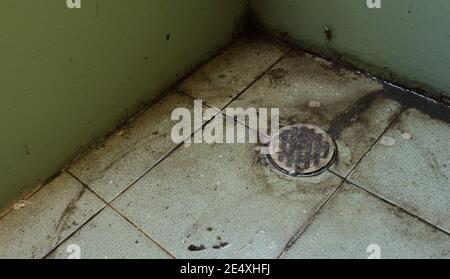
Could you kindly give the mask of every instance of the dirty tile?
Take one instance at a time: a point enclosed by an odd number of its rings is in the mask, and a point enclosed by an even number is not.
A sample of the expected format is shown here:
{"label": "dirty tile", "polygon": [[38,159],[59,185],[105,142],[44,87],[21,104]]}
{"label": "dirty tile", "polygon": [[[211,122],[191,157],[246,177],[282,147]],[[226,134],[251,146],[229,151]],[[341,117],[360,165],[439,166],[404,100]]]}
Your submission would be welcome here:
{"label": "dirty tile", "polygon": [[294,179],[281,174],[268,165],[265,156],[260,155],[255,144],[203,144],[186,145],[181,147],[114,202],[113,206],[117,208],[177,257],[184,258],[273,258],[278,256],[284,246],[297,230],[311,215],[314,210],[329,197],[343,181],[329,171],[315,178]]}
{"label": "dirty tile", "polygon": [[337,162],[329,169],[345,177],[354,169],[357,164],[369,150],[370,148],[395,119],[402,110],[400,104],[392,100],[381,97],[373,101],[373,102],[365,111],[356,116],[347,123],[339,116],[331,125],[328,131],[335,138],[338,148],[338,157]]}
{"label": "dirty tile", "polygon": [[348,184],[341,188],[338,192],[321,211],[304,233],[284,256],[284,258],[347,258],[366,259],[377,254],[383,259],[396,258],[450,258],[450,236],[434,228],[403,211],[371,195],[366,192]]}
{"label": "dirty tile", "polygon": [[440,227],[450,232],[450,124],[432,118],[414,109],[408,109],[401,116],[394,126],[390,128],[387,132],[362,161],[351,175],[350,180],[360,186],[365,188]]}
{"label": "dirty tile", "polygon": [[163,98],[140,116],[110,137],[100,146],[93,150],[76,162],[69,170],[103,198],[108,201],[110,201],[159,160],[168,154],[176,145],[171,138],[171,131],[176,122],[171,121],[171,113],[176,108],[186,108],[192,111],[194,104],[193,100],[189,97],[176,93],[172,93]]}
{"label": "dirty tile", "polygon": [[75,230],[105,205],[99,199],[67,174],[63,173],[58,177],[40,190],[24,203],[24,207],[13,211],[0,219],[0,258],[41,258],[61,241]]}
{"label": "dirty tile", "polygon": [[186,80],[180,85],[180,89],[187,94],[197,99],[201,99],[209,105],[218,108],[222,108],[234,98],[239,93],[249,85],[259,76],[266,71],[269,67],[283,56],[289,49],[286,45],[280,42],[252,36],[245,36],[235,42],[224,51],[205,65]]}
{"label": "dirty tile", "polygon": [[329,132],[337,141],[339,152],[339,158],[333,170],[341,175],[346,176],[398,114],[402,107],[395,101],[386,98],[382,84],[370,78],[342,69],[334,67],[332,63],[305,53],[293,51],[235,101],[230,104],[230,108],[280,108],[280,126],[300,123],[316,125]]}
{"label": "dirty tile", "polygon": [[151,240],[136,229],[121,216],[112,209],[107,207],[97,216],[88,223],[79,231],[67,240],[47,258],[65,259],[74,256],[74,253],[79,252],[80,259],[161,259],[170,257]]}

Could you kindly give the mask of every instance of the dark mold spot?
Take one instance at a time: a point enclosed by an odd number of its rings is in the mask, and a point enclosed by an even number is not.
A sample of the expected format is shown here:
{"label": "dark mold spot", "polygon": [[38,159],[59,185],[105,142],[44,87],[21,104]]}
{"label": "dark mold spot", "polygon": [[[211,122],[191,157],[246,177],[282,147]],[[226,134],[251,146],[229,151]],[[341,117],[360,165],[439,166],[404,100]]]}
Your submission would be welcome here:
{"label": "dark mold spot", "polygon": [[270,77],[276,80],[279,80],[284,78],[288,71],[282,68],[277,68],[272,70],[267,74],[270,76]]}
{"label": "dark mold spot", "polygon": [[326,38],[330,43],[333,39],[333,32],[330,27],[326,26],[324,26],[324,33],[326,37]]}
{"label": "dark mold spot", "polygon": [[167,33],[166,38],[167,41],[170,40],[171,37],[169,33],[168,35]]}
{"label": "dark mold spot", "polygon": [[227,247],[229,245],[228,242],[220,242],[220,244],[216,245],[213,246],[213,249],[219,249]]}
{"label": "dark mold spot", "polygon": [[402,88],[394,86],[386,82],[385,81],[383,95],[388,98],[392,99],[398,102],[405,107],[414,108],[426,114],[431,117],[445,122],[450,124],[450,111],[449,106],[444,104],[443,102],[439,102],[429,97],[422,95],[411,90],[406,90]]}
{"label": "dark mold spot", "polygon": [[382,94],[382,91],[376,91],[371,93],[370,93],[359,99],[345,111],[341,114],[336,117],[332,122],[327,132],[335,139],[338,139],[340,134],[346,127],[350,126],[359,115],[370,107],[376,99],[378,97]]}
{"label": "dark mold spot", "polygon": [[28,157],[31,153],[29,148],[27,144],[28,143],[24,143],[25,152]]}
{"label": "dark mold spot", "polygon": [[207,248],[203,245],[198,246],[194,245],[190,245],[188,248],[189,251],[201,251],[206,249]]}
{"label": "dark mold spot", "polygon": [[450,106],[450,97],[444,96],[441,97],[441,102],[445,104],[444,105]]}
{"label": "dark mold spot", "polygon": [[285,69],[281,68],[277,68],[268,72],[267,74],[269,77],[269,78],[271,85],[275,85],[282,84],[285,79],[285,77],[288,73],[289,72]]}

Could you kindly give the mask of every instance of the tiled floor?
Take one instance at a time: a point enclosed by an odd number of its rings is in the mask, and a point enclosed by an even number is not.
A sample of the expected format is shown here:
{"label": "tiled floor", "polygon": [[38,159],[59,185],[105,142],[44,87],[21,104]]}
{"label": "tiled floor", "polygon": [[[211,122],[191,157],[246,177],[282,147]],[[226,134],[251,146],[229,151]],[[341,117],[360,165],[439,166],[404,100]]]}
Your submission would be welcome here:
{"label": "tiled floor", "polygon": [[[375,80],[350,71],[276,41],[262,38],[243,37],[184,81],[179,87],[74,164],[69,169],[0,219],[0,258],[65,258],[73,256],[73,246],[79,247],[82,258],[367,258],[378,249],[382,258],[450,258],[450,112],[441,108],[439,117],[425,113],[421,106],[409,106],[392,90]],[[259,153],[257,144],[173,144],[170,134],[175,122],[170,120],[173,108],[184,107],[192,111],[194,99],[203,99],[205,107],[280,108],[280,124],[308,123],[320,126],[334,136],[339,148],[339,158],[329,171],[313,178],[292,178],[280,173]]]}

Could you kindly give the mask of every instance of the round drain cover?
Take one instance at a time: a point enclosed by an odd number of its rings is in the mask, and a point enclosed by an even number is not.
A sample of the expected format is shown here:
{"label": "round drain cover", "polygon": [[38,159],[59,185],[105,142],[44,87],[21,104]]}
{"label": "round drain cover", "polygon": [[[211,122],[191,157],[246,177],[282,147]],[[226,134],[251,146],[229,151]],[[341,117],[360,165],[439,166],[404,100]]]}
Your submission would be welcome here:
{"label": "round drain cover", "polygon": [[333,164],[336,156],[337,150],[336,144],[332,137],[324,131],[316,126],[305,124],[298,124],[281,128],[277,135],[272,136],[269,147],[273,151],[271,155],[268,155],[269,161],[278,169],[284,173],[294,177],[308,176],[312,176],[320,174]]}

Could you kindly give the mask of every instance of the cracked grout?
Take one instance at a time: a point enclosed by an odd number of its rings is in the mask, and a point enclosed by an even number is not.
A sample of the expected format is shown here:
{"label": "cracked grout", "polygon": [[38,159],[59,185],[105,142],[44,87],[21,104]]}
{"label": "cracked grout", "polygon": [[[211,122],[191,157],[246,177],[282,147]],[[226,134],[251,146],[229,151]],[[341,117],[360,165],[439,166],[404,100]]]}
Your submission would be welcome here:
{"label": "cracked grout", "polygon": [[353,182],[346,180],[346,182],[355,187],[365,192],[389,205],[399,209],[408,215],[413,217],[426,224],[443,233],[449,236],[450,236],[450,232],[436,225],[429,221],[428,221],[420,216],[413,213],[399,205],[393,202],[388,200],[388,199],[381,196],[376,193],[365,188]]}

